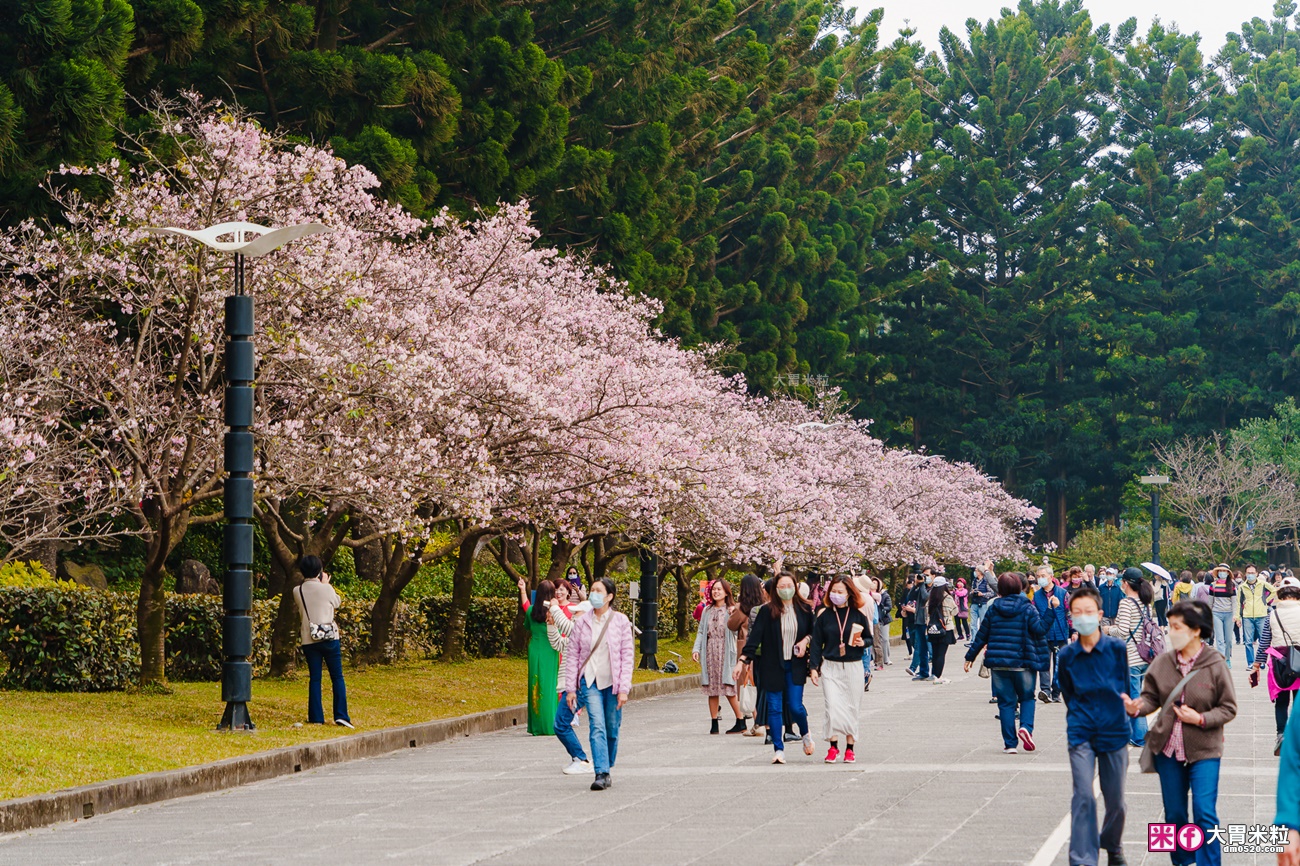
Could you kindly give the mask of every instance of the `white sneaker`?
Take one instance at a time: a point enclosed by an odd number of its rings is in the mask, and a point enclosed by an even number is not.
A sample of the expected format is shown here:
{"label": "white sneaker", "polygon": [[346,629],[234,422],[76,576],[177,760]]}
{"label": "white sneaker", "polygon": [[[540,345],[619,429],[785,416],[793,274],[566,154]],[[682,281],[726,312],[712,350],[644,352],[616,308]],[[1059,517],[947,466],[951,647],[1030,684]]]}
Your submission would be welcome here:
{"label": "white sneaker", "polygon": [[802,742],[805,755],[811,756],[814,751],[814,742],[811,734],[805,734],[802,738]]}
{"label": "white sneaker", "polygon": [[577,759],[573,759],[571,763],[562,770],[563,774],[568,775],[579,775],[581,774],[590,775],[594,772],[590,761],[581,761]]}
{"label": "white sneaker", "polygon": [[337,726],[341,726],[350,729],[355,729],[353,724],[350,721],[342,719],[335,719],[334,722]]}
{"label": "white sneaker", "polygon": [[1017,748],[1013,747],[1008,747],[1003,750],[1004,754],[1018,754]]}

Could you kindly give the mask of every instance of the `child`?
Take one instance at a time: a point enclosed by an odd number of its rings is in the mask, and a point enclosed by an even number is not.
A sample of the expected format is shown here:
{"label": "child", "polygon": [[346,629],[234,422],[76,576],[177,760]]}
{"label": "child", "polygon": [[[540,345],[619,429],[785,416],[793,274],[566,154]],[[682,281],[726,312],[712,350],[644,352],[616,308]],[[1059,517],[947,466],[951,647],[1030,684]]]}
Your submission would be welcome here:
{"label": "child", "polygon": [[[1128,666],[1125,642],[1100,633],[1101,597],[1095,588],[1083,586],[1070,595],[1069,607],[1078,639],[1059,650],[1058,661],[1060,688],[1067,707],[1067,742],[1073,780],[1069,866],[1099,866],[1100,848],[1107,850],[1109,866],[1125,863],[1121,850],[1126,811],[1124,781],[1127,770],[1129,729],[1123,697],[1128,691]],[[1099,834],[1093,784],[1094,772],[1098,772],[1105,805],[1105,817]]]}

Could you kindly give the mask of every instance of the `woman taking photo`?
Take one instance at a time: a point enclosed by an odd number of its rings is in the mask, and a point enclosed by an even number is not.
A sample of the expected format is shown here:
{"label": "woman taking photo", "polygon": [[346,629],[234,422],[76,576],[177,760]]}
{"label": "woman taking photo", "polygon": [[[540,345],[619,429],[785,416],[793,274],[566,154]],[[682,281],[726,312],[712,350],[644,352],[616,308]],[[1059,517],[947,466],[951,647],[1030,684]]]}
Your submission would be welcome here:
{"label": "woman taking photo", "polygon": [[809,732],[807,715],[803,702],[803,692],[808,670],[808,648],[811,638],[813,615],[806,601],[797,595],[794,576],[787,572],[780,575],[775,584],[775,595],[757,616],[733,676],[738,676],[740,664],[755,662],[767,700],[767,722],[774,750],[773,764],[785,764],[782,730],[783,708],[788,705],[798,727],[806,756],[813,754],[813,741]]}
{"label": "woman taking photo", "polygon": [[[1138,567],[1130,567],[1124,572],[1120,582],[1123,595],[1113,624],[1105,629],[1107,634],[1126,641],[1128,671],[1128,696],[1135,699],[1141,695],[1142,683],[1149,666],[1139,655],[1135,638],[1144,619],[1150,616],[1149,608],[1153,598],[1153,590]],[[1148,728],[1148,719],[1145,715],[1129,718],[1129,744],[1140,748],[1144,744]]]}
{"label": "woman taking photo", "polygon": [[943,576],[935,577],[927,604],[927,618],[929,623],[927,634],[931,650],[931,681],[937,685],[950,683],[943,676],[947,650],[955,641],[954,629],[957,606],[952,596],[951,587]]}
{"label": "woman taking photo", "polygon": [[634,660],[632,626],[627,616],[613,609],[616,585],[606,577],[593,580],[587,601],[593,606],[574,623],[565,657],[564,676],[566,700],[571,712],[577,709],[579,692],[588,712],[590,742],[595,778],[590,789],[605,790],[612,786],[610,772],[616,760],[622,710],[630,690]]}
{"label": "woman taking photo", "polygon": [[733,674],[736,664],[736,633],[727,626],[734,607],[731,588],[728,582],[717,578],[708,586],[709,605],[702,611],[692,655],[693,660],[701,663],[701,677],[702,689],[708,700],[711,722],[710,734],[719,734],[720,697],[727,697],[736,721],[727,734],[741,733],[747,728],[737,698],[736,678]]}
{"label": "woman taking photo", "polygon": [[1174,851],[1170,856],[1176,866],[1195,863],[1205,866],[1218,866],[1222,861],[1218,834],[1209,832],[1218,825],[1217,804],[1220,765],[1224,742],[1223,727],[1236,716],[1237,704],[1229,670],[1222,655],[1206,642],[1214,638],[1215,628],[1211,607],[1203,602],[1191,601],[1177,604],[1168,612],[1170,652],[1161,653],[1150,663],[1139,699],[1125,698],[1125,707],[1131,717],[1162,710],[1150,730],[1145,749],[1150,749],[1161,786],[1165,822],[1180,825],[1188,823],[1188,798],[1190,790],[1192,821],[1205,830],[1206,844],[1197,852]]}
{"label": "woman taking photo", "polygon": [[555,734],[554,724],[558,708],[558,690],[559,654],[548,637],[548,614],[555,595],[555,586],[550,580],[543,580],[538,584],[532,600],[529,599],[525,580],[521,577],[518,582],[521,606],[525,614],[530,633],[528,645],[528,733],[537,736],[551,736]]}
{"label": "woman taking photo", "polygon": [[845,741],[844,763],[855,763],[854,747],[858,734],[858,722],[864,682],[864,648],[871,644],[871,624],[861,609],[862,601],[854,581],[835,576],[827,587],[823,604],[814,621],[810,650],[811,677],[813,684],[821,686],[825,703],[824,738],[829,744],[824,763],[834,763],[839,754],[838,744],[841,735]]}
{"label": "woman taking photo", "polygon": [[[980,652],[984,649],[984,665],[990,670],[992,687],[998,704],[1005,754],[1017,754],[1017,741],[1027,752],[1036,749],[1033,737],[1035,710],[1034,687],[1037,673],[1048,669],[1048,651],[1045,638],[1049,623],[1022,593],[1026,588],[1025,578],[1018,573],[1004,573],[997,580],[998,598],[991,603],[965,657],[964,668],[968,673]],[[1019,724],[1017,728],[1017,707],[1019,711]]]}
{"label": "woman taking photo", "polygon": [[[739,591],[739,603],[733,610],[728,622],[728,627],[735,632],[735,645],[742,648],[747,639],[752,621],[752,613],[765,603],[761,580],[755,574],[747,573],[742,578]],[[736,683],[742,719],[746,721],[754,719],[757,695],[753,679],[752,665],[746,665]],[[755,720],[752,729],[741,731],[745,736],[756,736],[754,732],[759,726]]]}
{"label": "woman taking photo", "polygon": [[[309,673],[308,724],[325,724],[322,703],[322,669],[327,669],[331,680],[333,698],[332,717],[336,725],[348,728],[353,728],[347,708],[346,688],[342,666],[341,645],[334,617],[341,600],[335,589],[329,585],[330,577],[324,570],[322,560],[314,555],[305,555],[298,560],[297,567],[304,579],[293,595],[301,615],[301,646],[308,665]],[[328,636],[329,628],[322,630],[321,626],[333,626],[333,638]]]}

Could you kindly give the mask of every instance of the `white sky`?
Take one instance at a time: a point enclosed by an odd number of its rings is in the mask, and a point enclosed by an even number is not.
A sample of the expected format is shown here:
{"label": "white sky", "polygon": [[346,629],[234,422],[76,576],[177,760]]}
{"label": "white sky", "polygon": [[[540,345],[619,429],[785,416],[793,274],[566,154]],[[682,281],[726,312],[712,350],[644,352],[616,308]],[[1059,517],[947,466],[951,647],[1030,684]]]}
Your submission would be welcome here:
{"label": "white sky", "polygon": [[[1094,26],[1110,22],[1113,31],[1128,17],[1138,18],[1138,35],[1144,34],[1156,16],[1165,24],[1176,23],[1181,32],[1200,32],[1202,55],[1208,60],[1222,48],[1227,32],[1240,32],[1242,22],[1257,16],[1268,21],[1272,16],[1273,0],[1103,0],[1085,0],[1084,6],[1090,13]],[[972,17],[983,23],[992,18],[998,18],[1003,7],[1016,8],[1018,0],[875,0],[848,1],[845,6],[858,6],[858,21],[871,9],[884,7],[885,13],[880,33],[881,45],[891,43],[905,22],[909,21],[927,50],[937,50],[939,29],[945,25],[965,41],[967,19]]]}

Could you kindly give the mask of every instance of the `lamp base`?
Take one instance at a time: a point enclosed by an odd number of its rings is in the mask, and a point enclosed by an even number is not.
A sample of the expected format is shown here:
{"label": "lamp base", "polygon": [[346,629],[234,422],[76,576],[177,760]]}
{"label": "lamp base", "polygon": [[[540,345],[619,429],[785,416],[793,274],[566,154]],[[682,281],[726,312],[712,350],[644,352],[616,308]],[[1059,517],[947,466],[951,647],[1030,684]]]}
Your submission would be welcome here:
{"label": "lamp base", "polygon": [[225,709],[222,719],[217,728],[218,731],[235,732],[253,732],[256,726],[252,723],[246,702],[228,702]]}

